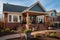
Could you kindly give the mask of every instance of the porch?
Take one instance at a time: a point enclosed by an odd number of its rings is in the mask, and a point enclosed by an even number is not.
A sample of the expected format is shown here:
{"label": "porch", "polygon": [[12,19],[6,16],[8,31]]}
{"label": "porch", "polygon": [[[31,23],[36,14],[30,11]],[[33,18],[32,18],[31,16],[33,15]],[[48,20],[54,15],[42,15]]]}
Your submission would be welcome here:
{"label": "porch", "polygon": [[[27,24],[26,25],[26,29],[32,29],[33,31],[36,30],[46,30],[48,26],[47,24],[46,26],[47,20],[47,16],[46,18],[47,14],[44,12],[40,12],[30,11],[26,11],[28,12],[24,12],[23,15],[23,23]],[[39,19],[39,16],[44,16],[42,18],[44,19]]]}
{"label": "porch", "polygon": [[[23,21],[25,24],[38,24],[38,23],[46,23],[46,16],[48,15],[45,12],[35,12],[35,11],[28,11],[28,12],[25,12],[22,14],[23,15]],[[44,16],[42,17],[43,19],[39,19],[39,16]],[[38,20],[41,22],[38,22]],[[42,21],[43,20],[43,22]],[[40,18],[41,18],[41,17]],[[44,19],[44,20],[43,19]]]}

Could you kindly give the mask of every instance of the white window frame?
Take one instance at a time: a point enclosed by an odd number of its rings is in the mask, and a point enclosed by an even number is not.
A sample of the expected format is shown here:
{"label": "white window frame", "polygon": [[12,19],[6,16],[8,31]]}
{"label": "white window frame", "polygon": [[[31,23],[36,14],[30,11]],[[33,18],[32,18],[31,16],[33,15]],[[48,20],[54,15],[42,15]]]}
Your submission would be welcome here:
{"label": "white window frame", "polygon": [[[13,22],[12,18],[11,21],[9,21],[9,13],[8,16],[8,22],[9,22]],[[10,16],[12,17],[12,15]]]}
{"label": "white window frame", "polygon": [[[8,22],[11,23],[20,23],[20,21],[19,16],[21,15],[18,15],[8,14]],[[14,22],[13,20],[13,16],[17,16],[17,18],[18,22]],[[12,16],[11,21],[9,21],[9,15],[11,15]]]}

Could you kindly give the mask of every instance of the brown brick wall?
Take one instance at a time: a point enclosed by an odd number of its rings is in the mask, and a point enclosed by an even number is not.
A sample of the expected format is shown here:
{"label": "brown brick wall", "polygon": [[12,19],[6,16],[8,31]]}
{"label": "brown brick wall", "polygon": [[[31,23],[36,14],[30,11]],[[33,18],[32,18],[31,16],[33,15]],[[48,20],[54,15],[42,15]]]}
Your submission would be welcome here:
{"label": "brown brick wall", "polygon": [[28,26],[31,28],[31,29],[36,27],[38,31],[41,30],[47,30],[47,27],[49,26],[42,24],[44,23],[39,23],[41,24],[33,24]]}
{"label": "brown brick wall", "polygon": [[12,27],[10,28],[17,27],[25,27],[25,24],[15,23],[5,23],[5,27]]}
{"label": "brown brick wall", "polygon": [[53,17],[54,22],[60,22],[60,19],[57,17]]}
{"label": "brown brick wall", "polygon": [[7,23],[8,21],[8,13],[4,13],[4,22]]}
{"label": "brown brick wall", "polygon": [[[17,27],[21,27],[25,29],[26,28],[26,24],[16,23],[5,23],[5,27],[11,27],[9,28]],[[31,29],[35,27],[37,27],[38,30],[47,30],[47,27],[49,26],[42,24],[33,24],[28,26],[30,27],[28,28],[32,28]]]}
{"label": "brown brick wall", "polygon": [[49,26],[42,24],[38,24],[38,30],[47,30],[47,27]]}

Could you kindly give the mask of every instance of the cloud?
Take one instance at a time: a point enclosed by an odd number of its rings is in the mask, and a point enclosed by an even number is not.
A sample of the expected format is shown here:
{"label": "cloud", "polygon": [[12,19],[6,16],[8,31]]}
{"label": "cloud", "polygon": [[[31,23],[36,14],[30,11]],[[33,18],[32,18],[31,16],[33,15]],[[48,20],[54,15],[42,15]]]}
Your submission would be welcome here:
{"label": "cloud", "polygon": [[0,14],[2,14],[3,6],[2,2],[1,4],[0,2]]}
{"label": "cloud", "polygon": [[36,2],[38,1],[36,0],[29,0],[27,1],[28,0],[24,1],[24,5],[26,6],[30,6]]}
{"label": "cloud", "polygon": [[2,14],[3,8],[3,3],[5,3],[8,1],[4,0],[0,0],[0,14]]}
{"label": "cloud", "polygon": [[38,0],[42,3],[41,4],[45,6],[53,1],[54,0]]}
{"label": "cloud", "polygon": [[49,5],[45,8],[48,10],[51,10],[56,9],[54,10],[60,11],[60,8],[59,3],[53,3]]}
{"label": "cloud", "polygon": [[41,4],[47,9],[45,10],[51,10],[56,9],[54,10],[60,11],[60,0],[40,0]]}

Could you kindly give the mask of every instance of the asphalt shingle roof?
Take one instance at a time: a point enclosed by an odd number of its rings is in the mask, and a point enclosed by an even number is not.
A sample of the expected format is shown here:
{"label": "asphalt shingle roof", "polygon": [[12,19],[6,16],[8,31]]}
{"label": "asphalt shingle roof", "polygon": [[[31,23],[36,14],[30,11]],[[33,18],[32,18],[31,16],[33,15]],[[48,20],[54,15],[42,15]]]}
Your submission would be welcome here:
{"label": "asphalt shingle roof", "polygon": [[3,11],[14,12],[21,12],[30,7],[21,6],[9,4],[3,4]]}

